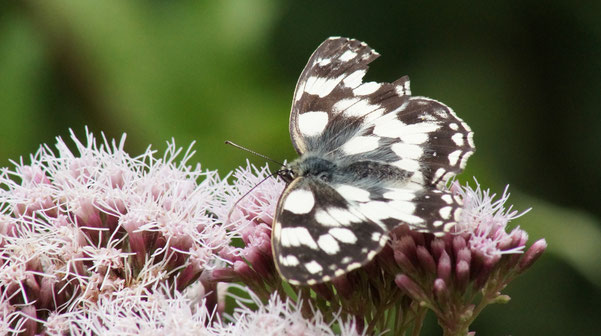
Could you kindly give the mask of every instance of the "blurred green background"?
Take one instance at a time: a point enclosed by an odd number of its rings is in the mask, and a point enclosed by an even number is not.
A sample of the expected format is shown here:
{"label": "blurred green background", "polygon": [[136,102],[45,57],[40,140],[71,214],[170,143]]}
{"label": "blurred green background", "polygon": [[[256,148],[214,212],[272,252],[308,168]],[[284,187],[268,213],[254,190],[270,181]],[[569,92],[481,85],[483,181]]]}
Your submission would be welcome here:
{"label": "blurred green background", "polygon": [[[85,125],[112,138],[128,133],[127,151],[139,155],[149,144],[162,150],[170,137],[183,147],[196,140],[197,159],[206,169],[218,169],[222,175],[243,164],[247,154],[222,144],[227,138],[279,160],[295,158],[288,134],[288,116],[295,82],[313,50],[327,37],[337,35],[362,39],[383,55],[371,67],[368,80],[391,81],[405,74],[412,76],[412,93],[432,97],[448,104],[473,128],[478,149],[460,180],[472,181],[471,176],[498,193],[510,183],[511,201],[519,211],[532,207],[533,211],[516,222],[531,234],[531,242],[545,236],[550,248],[533,269],[512,283],[506,292],[514,298],[509,304],[489,307],[472,327],[481,335],[592,335],[601,330],[601,235],[600,231],[601,151],[601,2],[539,1],[347,1],[343,2],[254,0],[245,1],[0,1],[0,166],[10,166],[8,161],[35,151],[41,143],[55,144],[55,136],[68,137],[69,127],[83,138]],[[436,335],[439,330],[432,320],[426,331]],[[261,166],[262,159],[250,159]]]}

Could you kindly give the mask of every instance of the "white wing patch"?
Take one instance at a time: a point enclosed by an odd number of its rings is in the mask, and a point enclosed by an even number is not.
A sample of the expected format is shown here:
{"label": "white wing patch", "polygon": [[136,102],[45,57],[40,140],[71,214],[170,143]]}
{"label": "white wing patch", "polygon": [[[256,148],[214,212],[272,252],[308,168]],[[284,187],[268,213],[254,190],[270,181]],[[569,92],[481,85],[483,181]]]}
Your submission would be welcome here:
{"label": "white wing patch", "polygon": [[455,151],[454,151],[448,155],[448,158],[450,165],[455,166],[462,152],[461,150],[457,150]]}
{"label": "white wing patch", "polygon": [[332,107],[332,112],[335,113],[339,113],[345,110],[354,104],[360,101],[360,98],[348,98],[346,99],[342,99],[335,103]]}
{"label": "white wing patch", "polygon": [[338,193],[346,199],[349,200],[362,202],[366,202],[370,200],[370,195],[369,191],[356,187],[349,185],[340,185],[335,188]]}
{"label": "white wing patch", "polygon": [[354,137],[342,146],[342,150],[343,150],[345,154],[350,155],[362,153],[374,150],[374,149],[378,148],[379,141],[380,137],[368,136],[358,136]]}
{"label": "white wing patch", "polygon": [[378,222],[383,221],[381,220],[392,218],[411,225],[418,225],[424,223],[423,219],[413,214],[415,210],[415,204],[408,201],[392,201],[388,202],[380,201],[372,201],[359,204],[360,211],[373,221]]}
{"label": "white wing patch", "polygon": [[416,160],[403,158],[403,159],[391,163],[395,166],[404,170],[414,172],[414,171],[418,171],[420,167],[420,163]]}
{"label": "white wing patch", "polygon": [[293,246],[299,246],[304,245],[312,249],[316,250],[318,247],[315,241],[307,229],[303,227],[295,227],[293,228],[282,228],[280,235],[280,243],[284,246],[288,247]]}
{"label": "white wing patch", "polygon": [[413,160],[418,160],[422,157],[423,153],[423,147],[416,145],[412,144],[400,143],[396,143],[391,146],[392,151],[400,157]]}
{"label": "white wing patch", "polygon": [[401,129],[406,126],[405,124],[396,118],[381,118],[376,121],[373,133],[378,136],[385,137],[394,138],[398,138]]}
{"label": "white wing patch", "polygon": [[305,214],[310,212],[315,204],[315,199],[313,194],[310,190],[298,189],[291,192],[286,198],[284,202],[284,210],[287,210],[295,214]]}
{"label": "white wing patch", "polygon": [[[372,113],[380,108],[380,105],[374,105],[370,104],[367,100],[360,100],[347,107],[343,112],[344,115],[350,117],[363,117],[370,113]],[[382,115],[383,109],[378,115],[378,117]]]}
{"label": "white wing patch", "polygon": [[463,146],[464,144],[464,139],[462,138],[465,136],[461,133],[455,133],[451,138],[456,145],[459,146]]}
{"label": "white wing patch", "polygon": [[[428,138],[430,133],[437,131],[441,126],[437,124],[432,122],[423,122],[409,125],[404,125],[398,132],[402,141],[408,143],[420,144],[425,142]],[[408,140],[411,139],[416,139],[418,138],[421,140]]]}
{"label": "white wing patch", "polygon": [[348,244],[353,244],[357,242],[357,238],[355,234],[350,230],[345,228],[333,228],[328,231],[329,234],[341,242]]}
{"label": "white wing patch", "polygon": [[327,125],[329,119],[327,112],[317,111],[304,112],[306,113],[299,114],[298,119],[298,124],[300,132],[305,136],[315,136],[321,134],[324,130]]}
{"label": "white wing patch", "polygon": [[337,241],[329,234],[325,234],[320,236],[317,242],[320,248],[328,254],[333,255],[334,255],[340,251],[340,247]]}
{"label": "white wing patch", "polygon": [[355,88],[362,84],[362,80],[366,72],[365,70],[357,70],[343,80],[343,84],[347,87],[351,88]]}
{"label": "white wing patch", "polygon": [[305,262],[305,267],[310,273],[315,274],[321,272],[323,269],[323,267],[318,263],[314,260],[313,261],[306,263]]}
{"label": "white wing patch", "polygon": [[393,189],[390,191],[386,191],[388,192],[383,193],[383,197],[387,199],[393,200],[410,201],[414,199],[415,198],[415,194],[409,190],[405,189]]}
{"label": "white wing patch", "polygon": [[279,256],[279,260],[283,265],[288,266],[297,266],[299,263],[299,259],[292,255],[287,255],[289,256]]}
{"label": "white wing patch", "polygon": [[368,83],[364,83],[359,86],[354,88],[353,90],[353,94],[361,96],[363,96],[371,94],[378,90],[381,86],[381,84],[376,82],[366,82]]}
{"label": "white wing patch", "polygon": [[339,60],[343,62],[347,62],[357,56],[357,53],[354,52],[350,50],[346,50],[339,58]]}
{"label": "white wing patch", "polygon": [[304,86],[304,92],[309,94],[316,95],[322,98],[330,94],[332,91],[340,82],[347,75],[342,75],[336,78],[332,78],[313,76],[308,78]]}

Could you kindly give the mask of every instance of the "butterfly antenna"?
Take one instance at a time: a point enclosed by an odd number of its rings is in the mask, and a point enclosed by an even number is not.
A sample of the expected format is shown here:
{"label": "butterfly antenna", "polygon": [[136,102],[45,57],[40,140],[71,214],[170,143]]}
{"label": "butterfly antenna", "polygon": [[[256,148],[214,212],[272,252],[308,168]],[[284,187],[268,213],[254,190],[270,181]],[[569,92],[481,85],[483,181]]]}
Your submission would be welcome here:
{"label": "butterfly antenna", "polygon": [[284,164],[268,157],[265,155],[261,154],[249,149],[234,143],[228,140],[224,142],[227,144],[237,148],[243,150],[260,157],[270,161],[278,164],[281,166],[285,166]]}
{"label": "butterfly antenna", "polygon": [[268,179],[278,175],[281,171],[279,170],[270,174],[255,185],[240,197],[233,205],[228,213],[226,220],[226,224],[230,222],[230,218],[233,212],[237,207],[237,206],[240,202],[260,185]]}

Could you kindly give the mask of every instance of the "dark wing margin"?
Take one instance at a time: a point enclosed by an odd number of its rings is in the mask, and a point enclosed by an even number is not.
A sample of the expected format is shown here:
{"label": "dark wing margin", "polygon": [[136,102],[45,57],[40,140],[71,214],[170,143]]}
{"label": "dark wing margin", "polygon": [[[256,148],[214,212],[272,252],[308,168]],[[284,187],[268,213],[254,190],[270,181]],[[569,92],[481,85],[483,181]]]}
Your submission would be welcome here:
{"label": "dark wing margin", "polygon": [[371,221],[329,185],[315,178],[302,177],[293,181],[285,190],[278,203],[272,234],[272,247],[276,266],[281,276],[292,284],[310,285],[327,281],[365,265],[382,249],[388,239],[385,225]]}

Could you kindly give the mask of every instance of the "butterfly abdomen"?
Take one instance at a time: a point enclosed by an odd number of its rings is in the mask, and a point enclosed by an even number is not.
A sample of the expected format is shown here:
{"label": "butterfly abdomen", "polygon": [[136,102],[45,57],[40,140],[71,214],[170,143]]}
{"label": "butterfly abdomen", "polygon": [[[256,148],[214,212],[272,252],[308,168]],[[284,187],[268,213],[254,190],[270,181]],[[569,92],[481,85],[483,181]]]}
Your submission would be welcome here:
{"label": "butterfly abdomen", "polygon": [[359,183],[364,182],[368,182],[380,184],[401,185],[407,182],[407,181],[414,173],[406,170],[405,170],[384,162],[372,161],[358,161],[341,168],[339,173],[345,180],[340,182],[355,182]]}

